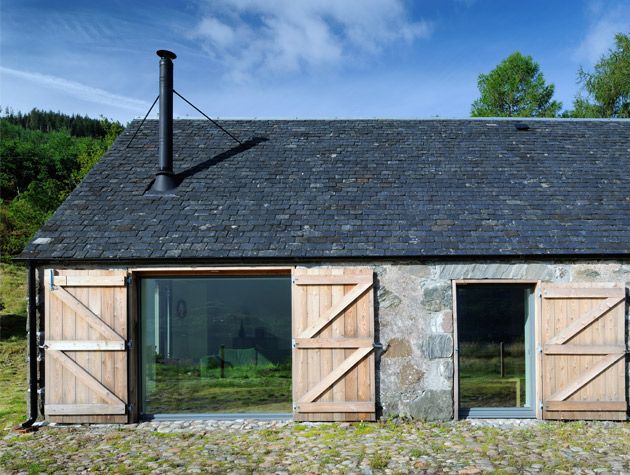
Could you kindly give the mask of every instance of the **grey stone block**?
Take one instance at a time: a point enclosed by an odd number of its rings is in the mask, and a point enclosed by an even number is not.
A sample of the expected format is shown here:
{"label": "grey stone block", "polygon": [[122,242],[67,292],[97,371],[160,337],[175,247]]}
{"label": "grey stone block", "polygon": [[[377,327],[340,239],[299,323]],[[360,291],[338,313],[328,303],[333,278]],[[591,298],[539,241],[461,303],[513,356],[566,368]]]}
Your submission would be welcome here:
{"label": "grey stone block", "polygon": [[384,353],[384,357],[389,358],[400,358],[407,357],[412,355],[412,348],[410,343],[407,339],[399,338],[395,338],[389,341],[386,352]]}
{"label": "grey stone block", "polygon": [[439,311],[446,308],[451,308],[452,303],[451,290],[451,284],[448,282],[442,282],[438,283],[429,284],[423,289],[422,300],[422,305],[427,309],[431,311]]}
{"label": "grey stone block", "polygon": [[448,358],[452,356],[453,352],[453,337],[449,334],[434,334],[427,337],[425,341],[422,342],[423,352],[426,357],[430,359],[443,358]]}
{"label": "grey stone block", "polygon": [[409,416],[418,419],[428,421],[439,421],[448,420],[453,418],[453,407],[451,391],[443,390],[425,390],[414,400],[410,402],[407,408]]}
{"label": "grey stone block", "polygon": [[396,294],[381,286],[379,289],[377,297],[380,308],[396,308],[400,304],[401,300]]}

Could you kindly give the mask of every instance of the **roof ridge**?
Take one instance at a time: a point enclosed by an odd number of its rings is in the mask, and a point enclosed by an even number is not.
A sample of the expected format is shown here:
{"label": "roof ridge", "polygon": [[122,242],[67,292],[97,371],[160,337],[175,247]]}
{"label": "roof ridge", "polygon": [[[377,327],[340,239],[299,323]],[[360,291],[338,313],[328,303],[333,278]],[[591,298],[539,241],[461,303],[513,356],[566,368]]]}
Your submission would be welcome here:
{"label": "roof ridge", "polygon": [[[321,122],[348,121],[358,122],[379,121],[411,122],[418,121],[471,121],[480,122],[489,121],[510,122],[510,121],[523,122],[626,122],[630,125],[630,119],[626,118],[552,118],[530,117],[469,117],[465,118],[449,117],[423,117],[401,118],[382,117],[364,118],[346,118],[342,117],[322,118],[297,117],[293,118],[283,117],[224,117],[216,116],[214,120],[231,121],[284,121],[288,122],[313,121]],[[202,117],[174,117],[174,120],[207,121],[207,119]],[[157,122],[160,119],[154,118],[148,118],[147,121],[153,121]],[[135,117],[131,121],[141,120],[143,117]]]}

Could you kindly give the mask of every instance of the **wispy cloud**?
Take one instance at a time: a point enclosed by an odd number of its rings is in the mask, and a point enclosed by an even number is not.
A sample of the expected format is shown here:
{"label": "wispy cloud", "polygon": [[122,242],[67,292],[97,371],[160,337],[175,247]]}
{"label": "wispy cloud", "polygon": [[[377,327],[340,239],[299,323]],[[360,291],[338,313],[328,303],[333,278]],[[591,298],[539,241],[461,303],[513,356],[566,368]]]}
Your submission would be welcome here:
{"label": "wispy cloud", "polygon": [[616,33],[626,33],[630,32],[630,4],[626,2],[602,1],[593,1],[589,4],[588,13],[591,18],[590,24],[585,36],[576,49],[575,54],[575,59],[586,62],[590,65],[595,64],[600,58],[605,53],[614,46],[614,38]]}
{"label": "wispy cloud", "polygon": [[213,58],[221,62],[234,80],[243,81],[255,74],[263,72],[296,72],[310,67],[333,66],[361,57],[378,55],[388,46],[396,42],[410,43],[419,38],[425,38],[431,35],[433,27],[428,21],[412,21],[403,0],[319,0],[315,2],[308,0],[206,0],[200,5],[204,15],[191,34],[192,38],[200,39],[208,52]]}
{"label": "wispy cloud", "polygon": [[44,87],[59,90],[75,98],[90,102],[128,110],[138,112],[145,110],[149,107],[148,103],[144,101],[112,93],[105,90],[55,76],[19,70],[6,67],[0,66],[0,73],[9,75],[32,82]]}

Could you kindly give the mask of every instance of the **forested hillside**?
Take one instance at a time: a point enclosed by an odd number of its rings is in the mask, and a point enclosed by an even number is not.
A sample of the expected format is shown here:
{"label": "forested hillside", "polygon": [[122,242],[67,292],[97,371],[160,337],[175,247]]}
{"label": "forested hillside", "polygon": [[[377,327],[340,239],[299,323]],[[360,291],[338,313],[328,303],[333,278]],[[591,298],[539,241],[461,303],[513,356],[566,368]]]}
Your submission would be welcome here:
{"label": "forested hillside", "polygon": [[0,255],[3,261],[7,261],[21,250],[29,239],[62,202],[103,154],[123,129],[122,124],[104,119],[94,119],[87,117],[35,110],[27,114],[5,112],[0,119]]}

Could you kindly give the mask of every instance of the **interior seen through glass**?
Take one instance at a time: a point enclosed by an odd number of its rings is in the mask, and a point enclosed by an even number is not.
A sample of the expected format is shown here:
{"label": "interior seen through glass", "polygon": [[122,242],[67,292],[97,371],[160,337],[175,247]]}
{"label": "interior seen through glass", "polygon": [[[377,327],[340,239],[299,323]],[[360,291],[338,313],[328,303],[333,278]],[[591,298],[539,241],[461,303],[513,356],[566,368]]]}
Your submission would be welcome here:
{"label": "interior seen through glass", "polygon": [[181,413],[291,412],[291,310],[290,277],[236,277],[142,278],[141,283],[141,383],[144,414]]}
{"label": "interior seen through glass", "polygon": [[530,407],[531,366],[530,329],[529,307],[532,288],[524,285],[497,285],[482,284],[457,286],[457,313],[459,356],[459,399],[461,408],[501,408]]}

